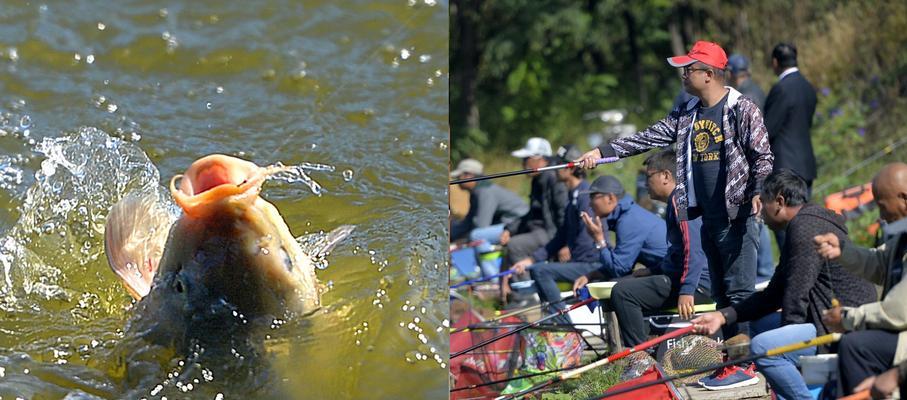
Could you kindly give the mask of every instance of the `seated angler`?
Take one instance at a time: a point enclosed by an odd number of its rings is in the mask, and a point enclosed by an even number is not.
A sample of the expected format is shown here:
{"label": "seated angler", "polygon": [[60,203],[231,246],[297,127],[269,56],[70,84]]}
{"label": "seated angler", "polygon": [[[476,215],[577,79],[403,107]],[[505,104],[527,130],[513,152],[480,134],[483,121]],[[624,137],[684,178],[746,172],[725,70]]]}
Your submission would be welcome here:
{"label": "seated angler", "polygon": [[[834,298],[844,305],[854,306],[874,301],[876,294],[872,284],[848,272],[837,263],[826,263],[815,250],[812,238],[820,233],[831,232],[837,237],[844,237],[847,231],[842,217],[822,207],[807,203],[807,182],[790,170],[783,169],[772,173],[765,179],[761,193],[762,213],[767,225],[775,231],[784,230],[787,235],[779,263],[766,289],[755,293],[738,303],[714,312],[705,314],[692,320],[698,332],[712,335],[724,324],[755,320],[781,309],[781,327],[763,332],[752,339],[750,351],[754,354],[764,353],[770,349],[800,341],[806,341],[830,332],[832,327],[822,321],[822,312],[832,307]],[[816,346],[780,355],[760,358],[756,364],[780,399],[812,398],[797,368],[800,356],[817,354]],[[753,370],[733,366],[720,370],[712,376],[699,381],[706,389],[717,390],[759,383]]]}
{"label": "seated angler", "polygon": [[[603,176],[596,179],[588,190],[579,192],[580,196],[588,193],[594,217],[585,212],[580,213],[585,228],[594,241],[597,257],[596,262],[570,266],[558,263],[544,264],[536,264],[530,271],[542,301],[556,301],[560,299],[560,291],[557,286],[557,282],[573,282],[580,277],[591,274],[608,279],[616,279],[630,275],[636,262],[652,268],[658,264],[667,252],[666,229],[662,219],[634,203],[630,196],[626,195],[621,183],[612,176]],[[606,239],[606,229],[614,231],[616,239],[614,245],[609,245]]]}
{"label": "seated angler", "polygon": [[[858,391],[857,387],[874,375],[881,373],[899,364],[907,363],[907,278],[903,268],[907,263],[907,163],[893,163],[885,166],[873,180],[872,192],[880,211],[880,217],[887,223],[882,227],[884,244],[878,248],[870,249],[864,248],[831,234],[818,235],[814,240],[822,256],[840,263],[845,269],[882,286],[882,299],[854,307],[833,308],[825,316],[825,321],[834,331],[846,332],[839,345],[838,367],[841,385],[845,395]],[[907,393],[901,392],[902,398]]]}
{"label": "seated angler", "polygon": [[[667,203],[666,225],[669,247],[667,255],[655,269],[656,275],[618,281],[612,291],[611,302],[619,321],[621,340],[626,347],[635,346],[645,341],[648,335],[648,324],[643,317],[643,312],[650,312],[677,306],[682,318],[689,319],[694,315],[694,304],[710,303],[710,285],[707,261],[701,245],[700,230],[702,222],[699,218],[685,221],[677,219],[675,193],[676,153],[672,150],[665,150],[652,155],[645,161],[648,190],[651,198]],[[584,276],[575,282],[575,290],[585,285],[588,281]]]}

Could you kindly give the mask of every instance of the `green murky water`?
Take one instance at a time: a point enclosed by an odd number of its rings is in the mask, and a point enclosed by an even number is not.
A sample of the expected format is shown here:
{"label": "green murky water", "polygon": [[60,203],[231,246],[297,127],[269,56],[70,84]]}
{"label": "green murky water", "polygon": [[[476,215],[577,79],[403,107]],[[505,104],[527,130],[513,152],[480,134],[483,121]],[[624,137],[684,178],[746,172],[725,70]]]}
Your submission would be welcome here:
{"label": "green murky water", "polygon": [[[447,397],[446,270],[446,225],[448,12],[446,2],[401,0],[341,2],[312,1],[152,3],[132,1],[103,4],[83,1],[52,3],[9,1],[0,6],[0,204],[0,397],[5,398],[118,398],[127,394],[151,398],[236,398],[248,391],[215,374],[181,375],[163,376],[154,387],[123,387],[120,367],[110,356],[130,315],[130,298],[106,265],[102,245],[103,209],[124,192],[136,166],[167,181],[201,155],[218,152],[238,156],[260,164],[312,162],[333,165],[336,171],[310,173],[327,191],[319,198],[301,183],[268,182],[262,195],[278,207],[295,236],[354,223],[358,230],[334,251],[319,278],[331,288],[323,295],[324,309],[300,324],[288,323],[277,329],[266,360],[273,368],[263,380],[269,391],[295,398],[443,398]],[[152,163],[130,163],[135,156],[145,152]]]}

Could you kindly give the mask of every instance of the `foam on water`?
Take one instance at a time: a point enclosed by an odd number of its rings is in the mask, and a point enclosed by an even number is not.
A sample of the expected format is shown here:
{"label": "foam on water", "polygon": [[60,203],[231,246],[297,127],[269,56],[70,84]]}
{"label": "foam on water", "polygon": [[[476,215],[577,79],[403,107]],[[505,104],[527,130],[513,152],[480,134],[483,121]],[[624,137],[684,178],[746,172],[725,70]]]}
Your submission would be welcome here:
{"label": "foam on water", "polygon": [[35,183],[25,192],[17,224],[0,239],[0,266],[4,275],[2,293],[4,300],[0,305],[9,308],[22,298],[37,295],[38,299],[51,299],[72,300],[72,294],[61,286],[64,276],[97,259],[102,254],[104,225],[109,208],[129,191],[159,187],[159,173],[143,151],[134,145],[112,137],[95,128],[81,128],[77,132],[54,138],[45,138],[34,147],[34,151],[45,157],[35,175]]}

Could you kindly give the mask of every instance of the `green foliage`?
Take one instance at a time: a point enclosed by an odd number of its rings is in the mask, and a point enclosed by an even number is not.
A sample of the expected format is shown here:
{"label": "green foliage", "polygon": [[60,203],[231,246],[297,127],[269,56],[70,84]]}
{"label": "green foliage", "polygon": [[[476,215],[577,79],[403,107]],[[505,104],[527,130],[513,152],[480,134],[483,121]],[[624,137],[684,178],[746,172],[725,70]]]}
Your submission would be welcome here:
{"label": "green foliage", "polygon": [[[612,386],[618,383],[621,372],[625,369],[627,364],[623,359],[614,364],[591,370],[580,375],[575,379],[568,380],[559,385],[552,393],[546,393],[541,396],[542,400],[586,399],[601,396],[603,392]],[[585,363],[593,360],[586,360]]]}
{"label": "green foliage", "polygon": [[[506,171],[492,166],[519,165],[501,158],[532,136],[547,137],[555,147],[568,142],[587,148],[586,135],[605,129],[601,121],[582,118],[587,113],[608,109],[628,109],[628,122],[642,128],[665,116],[680,88],[677,71],[665,64],[665,58],[701,39],[717,41],[730,53],[739,52],[749,57],[754,80],[767,91],[777,78],[771,67],[770,52],[777,42],[791,42],[798,47],[800,69],[820,93],[812,134],[819,170],[813,199],[819,202],[828,194],[869,181],[884,163],[907,160],[907,145],[890,149],[875,161],[861,163],[907,134],[907,51],[907,2],[899,0],[813,1],[766,0],[755,2],[648,0],[629,2],[614,0],[499,0],[495,1],[455,0],[451,7],[451,120],[452,156],[456,161],[468,155],[481,159],[489,172]],[[623,167],[607,166],[605,172],[617,175],[626,185],[632,184],[636,165]],[[469,115],[464,94],[472,86],[475,112]],[[520,190],[528,181],[513,179],[505,184]],[[853,232],[865,231],[866,226],[854,226]],[[463,56],[476,54],[470,62]]]}

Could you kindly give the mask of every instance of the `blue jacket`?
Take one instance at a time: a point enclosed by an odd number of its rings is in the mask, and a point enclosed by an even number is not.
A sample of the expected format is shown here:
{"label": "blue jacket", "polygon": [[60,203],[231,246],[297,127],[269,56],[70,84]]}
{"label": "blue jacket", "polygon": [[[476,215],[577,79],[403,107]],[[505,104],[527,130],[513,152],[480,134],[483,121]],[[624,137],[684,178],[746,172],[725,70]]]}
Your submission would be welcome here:
{"label": "blue jacket", "polygon": [[677,218],[675,193],[673,191],[668,201],[666,217],[667,235],[669,246],[668,253],[660,265],[661,273],[670,277],[674,286],[679,284],[679,295],[693,295],[697,286],[707,289],[709,294],[711,286],[707,260],[702,248],[700,232],[702,224],[701,217],[692,220],[684,221]]}
{"label": "blue jacket", "polygon": [[579,193],[589,189],[590,185],[586,180],[582,180],[578,186],[568,192],[568,202],[565,208],[564,224],[558,229],[556,234],[546,245],[539,248],[532,254],[533,260],[537,262],[545,261],[558,252],[562,247],[566,246],[570,249],[572,262],[586,262],[593,263],[598,261],[598,253],[595,247],[594,240],[589,234],[579,214],[583,212],[593,216],[589,195]]}
{"label": "blue jacket", "polygon": [[613,247],[607,246],[600,250],[599,261],[603,264],[599,270],[608,278],[612,279],[628,275],[632,272],[633,267],[637,262],[655,270],[666,254],[668,247],[666,239],[666,226],[664,220],[636,204],[630,196],[624,196],[619,202],[614,211],[605,218],[607,229],[615,232],[617,244]]}

